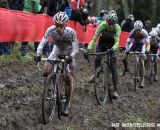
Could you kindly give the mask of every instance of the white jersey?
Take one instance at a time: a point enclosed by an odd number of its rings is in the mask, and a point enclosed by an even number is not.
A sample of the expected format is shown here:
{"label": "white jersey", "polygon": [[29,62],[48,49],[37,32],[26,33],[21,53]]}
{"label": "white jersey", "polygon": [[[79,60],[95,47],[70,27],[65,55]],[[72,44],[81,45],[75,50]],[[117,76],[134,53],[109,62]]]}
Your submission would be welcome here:
{"label": "white jersey", "polygon": [[69,27],[65,27],[63,34],[61,34],[61,35],[57,33],[56,28],[54,25],[50,27],[49,27],[46,32],[39,45],[37,49],[37,54],[42,54],[43,47],[48,43],[49,38],[51,38],[52,41],[53,39],[54,45],[53,49],[52,51],[48,58],[48,60],[50,60],[57,59],[57,55],[62,54],[67,55],[71,55],[73,58],[77,52],[78,53],[79,50],[77,37],[76,33],[73,29]]}

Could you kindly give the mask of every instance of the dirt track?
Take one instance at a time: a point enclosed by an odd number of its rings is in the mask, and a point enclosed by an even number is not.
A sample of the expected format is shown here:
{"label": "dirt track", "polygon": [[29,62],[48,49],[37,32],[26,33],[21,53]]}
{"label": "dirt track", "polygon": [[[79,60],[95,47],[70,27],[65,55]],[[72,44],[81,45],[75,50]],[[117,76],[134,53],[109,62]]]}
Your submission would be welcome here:
{"label": "dirt track", "polygon": [[[82,54],[79,54],[77,59],[77,74],[75,82],[75,87],[71,104],[71,111],[69,117],[65,117],[60,121],[56,115],[55,119],[52,122],[46,125],[42,125],[41,110],[41,96],[43,88],[43,79],[41,76],[41,74],[33,62],[31,63],[27,63],[18,61],[10,62],[0,62],[0,87],[5,87],[0,89],[0,130],[66,130],[64,129],[71,130],[115,130],[111,126],[112,123],[121,123],[143,122],[144,123],[160,123],[160,81],[155,82],[154,85],[150,86],[148,81],[146,81],[146,86],[144,89],[140,89],[135,93],[133,90],[133,85],[132,81],[129,76],[121,77],[119,79],[119,87],[118,91],[120,96],[118,100],[114,100],[113,103],[105,106],[98,106],[95,98],[93,89],[93,85],[87,83],[87,79],[92,75],[91,66],[83,59]],[[160,128],[150,128],[148,127],[143,130],[159,130]],[[123,128],[120,127],[116,129],[122,130]],[[121,66],[119,63],[119,70],[121,70]],[[128,130],[132,128],[124,128]],[[138,129],[142,130],[142,128]]]}

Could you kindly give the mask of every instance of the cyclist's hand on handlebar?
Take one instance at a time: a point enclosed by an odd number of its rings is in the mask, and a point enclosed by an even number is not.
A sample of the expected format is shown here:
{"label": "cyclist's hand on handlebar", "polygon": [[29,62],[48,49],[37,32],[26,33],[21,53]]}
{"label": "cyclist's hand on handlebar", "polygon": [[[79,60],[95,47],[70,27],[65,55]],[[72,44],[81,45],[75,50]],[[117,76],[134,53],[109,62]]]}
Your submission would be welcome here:
{"label": "cyclist's hand on handlebar", "polygon": [[110,54],[113,54],[114,52],[114,50],[112,48],[108,50],[109,55]]}
{"label": "cyclist's hand on handlebar", "polygon": [[85,50],[84,54],[84,58],[87,59],[88,59],[88,50]]}
{"label": "cyclist's hand on handlebar", "polygon": [[72,62],[72,56],[66,56],[65,59],[66,63],[69,64]]}
{"label": "cyclist's hand on handlebar", "polygon": [[41,56],[39,55],[35,56],[34,57],[34,61],[37,63],[41,61]]}
{"label": "cyclist's hand on handlebar", "polygon": [[129,55],[130,53],[129,49],[128,51],[127,49],[125,52],[126,55]]}
{"label": "cyclist's hand on handlebar", "polygon": [[146,49],[145,54],[149,54],[149,51],[147,50]]}

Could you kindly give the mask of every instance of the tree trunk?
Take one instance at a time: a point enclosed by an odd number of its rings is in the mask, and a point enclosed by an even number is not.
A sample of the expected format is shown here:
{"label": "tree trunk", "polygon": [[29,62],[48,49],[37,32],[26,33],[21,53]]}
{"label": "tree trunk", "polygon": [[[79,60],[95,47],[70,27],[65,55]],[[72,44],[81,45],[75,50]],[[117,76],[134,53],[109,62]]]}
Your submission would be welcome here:
{"label": "tree trunk", "polygon": [[122,0],[122,4],[123,12],[126,19],[129,13],[129,9],[128,0]]}
{"label": "tree trunk", "polygon": [[156,25],[157,17],[157,0],[152,0],[152,14],[151,19],[152,25],[156,26],[154,25]]}

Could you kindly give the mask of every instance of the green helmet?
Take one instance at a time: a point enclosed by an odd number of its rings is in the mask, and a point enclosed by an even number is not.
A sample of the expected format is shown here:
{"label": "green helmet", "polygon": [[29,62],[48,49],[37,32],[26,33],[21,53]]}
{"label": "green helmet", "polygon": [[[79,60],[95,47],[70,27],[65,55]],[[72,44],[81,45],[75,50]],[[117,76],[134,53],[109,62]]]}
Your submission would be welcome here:
{"label": "green helmet", "polygon": [[117,23],[118,22],[118,18],[116,14],[114,13],[109,13],[107,17],[107,22],[113,23]]}

